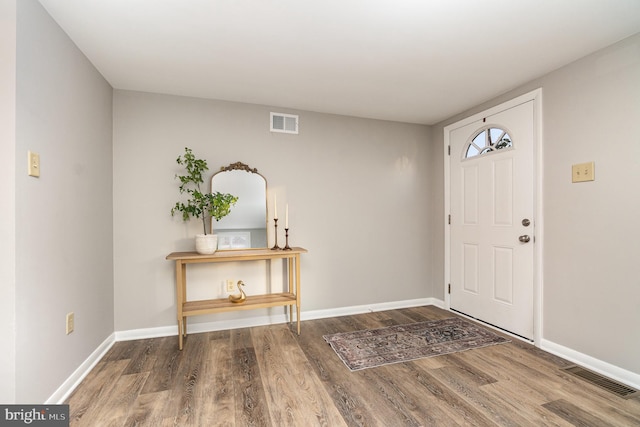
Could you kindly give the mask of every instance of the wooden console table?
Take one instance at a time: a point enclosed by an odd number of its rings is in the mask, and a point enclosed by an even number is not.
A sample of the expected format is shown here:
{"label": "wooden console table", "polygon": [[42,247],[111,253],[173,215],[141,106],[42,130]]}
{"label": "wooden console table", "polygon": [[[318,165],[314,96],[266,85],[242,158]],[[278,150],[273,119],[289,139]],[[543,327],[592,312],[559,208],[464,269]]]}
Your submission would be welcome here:
{"label": "wooden console table", "polygon": [[[175,252],[168,255],[165,259],[175,261],[177,311],[179,350],[183,349],[183,339],[187,334],[187,325],[186,318],[190,316],[230,311],[282,306],[289,306],[289,321],[292,322],[292,305],[296,306],[297,333],[300,334],[300,254],[308,252],[305,248],[295,247],[290,250],[255,249],[245,250],[218,251],[211,255],[202,255],[195,252]],[[213,263],[262,260],[272,260],[275,259],[288,259],[288,288],[285,292],[251,296],[247,296],[246,301],[242,303],[233,303],[226,299],[216,299],[192,301],[187,301],[187,294],[186,265],[196,263]]]}

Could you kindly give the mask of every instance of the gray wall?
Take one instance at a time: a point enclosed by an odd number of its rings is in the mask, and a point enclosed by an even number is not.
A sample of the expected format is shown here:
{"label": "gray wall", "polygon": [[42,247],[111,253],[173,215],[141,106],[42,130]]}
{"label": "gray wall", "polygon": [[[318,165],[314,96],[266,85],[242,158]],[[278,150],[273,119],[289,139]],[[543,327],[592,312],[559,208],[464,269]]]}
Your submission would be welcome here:
{"label": "gray wall", "polygon": [[[114,187],[115,319],[116,331],[176,325],[173,264],[164,259],[168,252],[193,249],[192,236],[199,231],[199,222],[182,223],[181,218],[169,216],[170,209],[179,198],[175,159],[188,145],[198,156],[208,160],[211,172],[236,161],[241,161],[259,170],[267,178],[269,206],[277,192],[279,216],[283,220],[285,204],[290,203],[290,244],[310,250],[302,258],[302,310],[317,310],[430,297],[430,275],[431,237],[428,228],[430,206],[429,127],[300,111],[300,135],[273,134],[269,132],[269,111],[290,112],[279,108],[123,91],[114,91]],[[266,286],[259,267],[244,265],[231,266],[217,265],[204,272],[190,267],[190,298],[215,298],[225,277],[244,280],[249,293],[263,292]],[[235,318],[233,313],[194,319],[191,323]],[[257,316],[266,313],[247,311],[234,314],[238,317]]]}
{"label": "gray wall", "polygon": [[15,340],[16,336],[15,325],[15,270],[16,266],[15,249],[15,148],[16,62],[16,0],[0,0],[0,197],[3,201],[3,207],[0,211],[0,295],[0,335],[5,343],[0,354],[0,402],[13,402],[15,398]]}
{"label": "gray wall", "polygon": [[[272,134],[268,131],[268,111],[295,112],[278,108],[120,91],[113,95],[110,87],[35,1],[0,0],[0,174],[0,195],[16,208],[0,211],[1,317],[3,336],[9,345],[0,358],[0,401],[42,402],[114,331],[175,325],[175,296],[172,264],[163,258],[171,251],[192,249],[191,236],[199,230],[196,222],[184,224],[168,212],[178,197],[175,159],[187,145],[209,160],[212,170],[239,160],[259,169],[268,181],[270,198],[277,192],[281,219],[285,203],[290,205],[291,243],[310,249],[303,257],[303,310],[319,310],[430,297],[443,298],[443,126],[538,87],[543,87],[544,153],[544,338],[632,371],[640,373],[640,341],[636,327],[640,322],[640,284],[634,263],[640,251],[640,228],[635,221],[640,213],[640,198],[637,191],[640,123],[640,36],[635,36],[432,127],[302,112],[299,136]],[[194,269],[190,277],[194,296],[217,292],[224,278],[248,278],[260,289],[261,267],[245,265]],[[595,160],[596,182],[570,185],[570,164]],[[42,178],[26,177],[26,150],[39,151],[42,161]],[[68,311],[76,312],[76,333],[64,335],[64,318]],[[252,312],[199,318],[204,321],[255,316]]]}
{"label": "gray wall", "polygon": [[[17,83],[15,167],[16,213],[15,224],[16,294],[16,401],[21,402],[41,402],[46,400],[113,331],[112,200],[112,89],[55,23],[36,0],[17,2]],[[26,158],[28,150],[39,152],[41,160],[41,175],[40,179],[26,176]],[[75,312],[75,332],[67,336],[65,332],[65,316],[70,311]]]}
{"label": "gray wall", "polygon": [[[640,253],[640,191],[637,186],[640,179],[640,34],[573,63],[500,97],[434,126],[432,138],[439,152],[434,158],[443,158],[443,129],[446,125],[538,87],[543,88],[543,207],[544,211],[543,338],[547,340],[636,373],[640,373],[640,279],[637,266]],[[571,164],[595,161],[595,182],[571,184]],[[437,252],[432,283],[444,283],[443,256]],[[439,180],[434,206],[442,207],[443,187],[442,166],[434,170],[433,178]],[[444,228],[442,220],[433,223],[434,247],[442,247]],[[443,299],[443,285],[434,296]]]}

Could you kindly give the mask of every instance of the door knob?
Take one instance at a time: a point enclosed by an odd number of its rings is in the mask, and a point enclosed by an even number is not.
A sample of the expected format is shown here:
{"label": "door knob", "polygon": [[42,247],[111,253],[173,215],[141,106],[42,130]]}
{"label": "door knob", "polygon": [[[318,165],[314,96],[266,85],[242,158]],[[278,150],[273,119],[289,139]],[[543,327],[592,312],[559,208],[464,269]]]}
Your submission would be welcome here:
{"label": "door knob", "polygon": [[530,241],[530,236],[528,235],[523,235],[519,236],[519,241],[523,243],[526,243]]}

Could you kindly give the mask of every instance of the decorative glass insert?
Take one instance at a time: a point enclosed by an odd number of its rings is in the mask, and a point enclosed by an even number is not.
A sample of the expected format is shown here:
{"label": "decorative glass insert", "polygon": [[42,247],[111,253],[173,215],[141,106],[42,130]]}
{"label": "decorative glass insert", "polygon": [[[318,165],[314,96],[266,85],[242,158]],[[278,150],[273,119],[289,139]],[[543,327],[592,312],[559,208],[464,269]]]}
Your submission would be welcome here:
{"label": "decorative glass insert", "polygon": [[467,145],[464,158],[471,158],[479,155],[483,155],[489,153],[499,150],[512,147],[513,143],[511,137],[507,131],[496,127],[488,126],[479,130]]}

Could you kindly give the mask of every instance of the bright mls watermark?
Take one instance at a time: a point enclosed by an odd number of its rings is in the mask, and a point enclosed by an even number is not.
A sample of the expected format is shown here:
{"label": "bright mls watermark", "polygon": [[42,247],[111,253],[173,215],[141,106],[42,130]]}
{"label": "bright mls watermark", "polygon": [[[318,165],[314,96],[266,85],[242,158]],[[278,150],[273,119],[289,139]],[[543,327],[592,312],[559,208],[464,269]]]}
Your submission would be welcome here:
{"label": "bright mls watermark", "polygon": [[56,427],[69,427],[69,405],[0,405],[0,427],[21,426]]}

